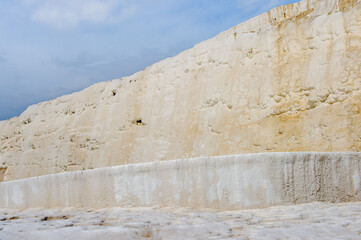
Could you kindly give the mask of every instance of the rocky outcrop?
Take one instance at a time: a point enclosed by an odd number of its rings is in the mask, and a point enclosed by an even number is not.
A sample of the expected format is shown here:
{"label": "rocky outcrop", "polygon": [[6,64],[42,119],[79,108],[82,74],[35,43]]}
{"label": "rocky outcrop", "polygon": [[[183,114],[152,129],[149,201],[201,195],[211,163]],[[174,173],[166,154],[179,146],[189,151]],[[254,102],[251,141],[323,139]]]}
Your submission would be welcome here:
{"label": "rocky outcrop", "polygon": [[0,123],[0,175],[3,181],[60,172],[87,169],[126,164],[203,156],[261,152],[292,151],[361,151],[361,0],[305,0],[298,3],[279,7],[239,25],[174,57],[163,60],[129,77],[96,84],[82,91],[29,107],[21,116]]}
{"label": "rocky outcrop", "polygon": [[0,184],[0,208],[13,208],[20,209],[42,207],[48,208],[69,207],[89,207],[94,208],[117,207],[175,207],[210,208],[222,210],[230,210],[246,208],[255,208],[313,202],[317,201],[340,202],[361,201],[361,153],[263,153],[212,157],[208,157],[138,164],[56,174],[6,182]]}

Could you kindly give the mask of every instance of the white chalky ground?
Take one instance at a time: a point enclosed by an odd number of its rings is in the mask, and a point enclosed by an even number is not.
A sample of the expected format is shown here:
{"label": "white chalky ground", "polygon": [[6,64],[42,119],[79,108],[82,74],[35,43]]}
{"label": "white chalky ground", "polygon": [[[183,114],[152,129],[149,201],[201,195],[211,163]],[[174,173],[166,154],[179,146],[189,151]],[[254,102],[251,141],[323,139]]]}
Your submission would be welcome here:
{"label": "white chalky ground", "polygon": [[6,209],[0,209],[0,240],[7,240],[19,239],[24,240],[37,239],[65,240],[78,239],[168,239],[361,239],[361,202],[353,203],[334,204],[316,203],[298,205],[273,207],[265,209],[259,209],[223,212],[217,212],[213,210],[176,209],[162,208],[138,208],[134,209],[110,208],[98,210],[69,208],[63,209],[31,209],[24,211],[18,211]]}

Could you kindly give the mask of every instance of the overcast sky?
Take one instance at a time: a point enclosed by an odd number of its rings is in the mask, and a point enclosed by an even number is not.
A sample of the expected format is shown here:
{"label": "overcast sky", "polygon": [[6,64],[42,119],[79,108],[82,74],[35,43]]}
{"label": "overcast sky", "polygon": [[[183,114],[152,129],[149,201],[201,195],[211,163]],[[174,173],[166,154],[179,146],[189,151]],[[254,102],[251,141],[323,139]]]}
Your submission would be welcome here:
{"label": "overcast sky", "polygon": [[173,56],[199,42],[210,38],[248,19],[279,5],[297,2],[296,0],[112,0],[0,0],[0,120],[7,119],[21,114],[29,105],[37,103],[80,90],[97,82],[104,81],[127,76],[169,56]]}

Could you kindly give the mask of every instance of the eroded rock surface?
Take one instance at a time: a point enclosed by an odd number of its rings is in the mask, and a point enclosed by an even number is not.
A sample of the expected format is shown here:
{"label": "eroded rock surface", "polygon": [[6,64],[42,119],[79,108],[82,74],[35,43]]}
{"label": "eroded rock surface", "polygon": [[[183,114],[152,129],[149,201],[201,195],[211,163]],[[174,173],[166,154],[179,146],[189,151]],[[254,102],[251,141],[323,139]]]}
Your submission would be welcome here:
{"label": "eroded rock surface", "polygon": [[133,163],[203,156],[276,151],[361,151],[361,0],[305,0],[299,3],[279,7],[239,25],[172,58],[166,59],[128,77],[94,85],[82,91],[29,107],[21,116],[0,123],[0,181],[67,171],[87,169]]}

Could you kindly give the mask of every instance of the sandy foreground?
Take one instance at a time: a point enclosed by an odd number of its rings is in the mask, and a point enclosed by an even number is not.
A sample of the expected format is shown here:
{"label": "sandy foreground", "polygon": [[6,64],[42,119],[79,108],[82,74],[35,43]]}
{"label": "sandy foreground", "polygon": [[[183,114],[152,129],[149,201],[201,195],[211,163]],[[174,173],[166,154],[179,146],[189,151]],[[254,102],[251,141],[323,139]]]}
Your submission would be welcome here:
{"label": "sandy foreground", "polygon": [[132,209],[116,208],[110,208],[97,210],[68,208],[58,209],[30,209],[23,211],[0,209],[0,240],[19,239],[23,240],[38,239],[67,239],[168,239],[361,239],[361,202],[340,204],[316,203],[287,206],[280,206],[263,209],[242,210],[238,211],[219,212],[209,209],[198,210],[190,209],[152,208],[136,208]]}

